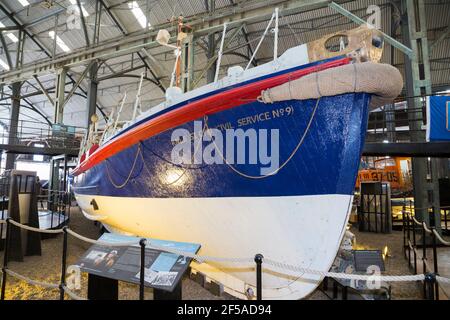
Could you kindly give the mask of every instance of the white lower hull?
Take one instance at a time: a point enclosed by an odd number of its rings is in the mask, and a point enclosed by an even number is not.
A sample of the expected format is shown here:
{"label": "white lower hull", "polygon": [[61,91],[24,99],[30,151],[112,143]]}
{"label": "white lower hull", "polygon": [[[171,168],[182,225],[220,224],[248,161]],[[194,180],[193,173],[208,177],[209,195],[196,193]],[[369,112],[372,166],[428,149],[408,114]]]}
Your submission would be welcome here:
{"label": "white lower hull", "polygon": [[[318,270],[328,271],[336,255],[344,232],[352,202],[352,195],[316,195],[312,196],[209,198],[132,198],[82,195],[76,195],[77,201],[83,212],[88,218],[101,221],[110,230],[122,233],[176,241],[199,243],[201,247],[199,254],[211,256],[241,258],[250,258],[259,253],[272,260]],[[252,287],[255,293],[255,265],[211,264],[201,264],[193,263],[192,268],[203,273],[209,278],[224,285],[224,290],[242,299],[248,287]],[[312,292],[320,282],[320,277],[309,275],[301,279],[296,278],[266,269],[263,275],[263,299],[297,299],[302,298]],[[99,209],[94,211],[90,203],[94,197]]]}

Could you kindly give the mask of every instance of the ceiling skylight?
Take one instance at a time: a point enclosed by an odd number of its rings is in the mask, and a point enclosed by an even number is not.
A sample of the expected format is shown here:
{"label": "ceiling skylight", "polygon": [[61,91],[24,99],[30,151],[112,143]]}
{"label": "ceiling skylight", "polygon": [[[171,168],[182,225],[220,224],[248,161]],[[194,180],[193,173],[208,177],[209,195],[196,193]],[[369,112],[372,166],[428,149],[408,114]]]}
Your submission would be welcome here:
{"label": "ceiling skylight", "polygon": [[[56,44],[65,52],[67,52],[71,51],[71,50],[57,34],[56,37]],[[50,31],[49,34],[50,38],[54,40],[55,38],[55,33],[54,31]]]}
{"label": "ceiling skylight", "polygon": [[139,6],[139,5],[137,1],[133,1],[129,3],[128,2],[128,7],[129,7],[141,26],[143,28],[150,27],[150,23],[147,23],[147,18],[142,10]]}
{"label": "ceiling skylight", "polygon": [[0,66],[5,70],[10,70],[9,66],[6,62],[1,59],[0,60]]}
{"label": "ceiling skylight", "polygon": [[[18,38],[12,33],[11,32],[6,34],[6,35],[9,39],[10,37],[10,40],[14,42],[18,42]],[[1,21],[0,24],[0,28],[4,28],[5,26]]]}
{"label": "ceiling skylight", "polygon": [[28,6],[29,4],[30,3],[26,0],[18,0],[19,3],[24,7]]}
{"label": "ceiling skylight", "polygon": [[[85,17],[89,16],[89,13],[88,12],[83,5],[82,3],[81,6],[81,7],[84,18]],[[76,9],[77,7],[77,12],[79,12],[79,10],[77,4],[77,0],[69,0],[69,1],[72,5],[76,5],[77,6]]]}

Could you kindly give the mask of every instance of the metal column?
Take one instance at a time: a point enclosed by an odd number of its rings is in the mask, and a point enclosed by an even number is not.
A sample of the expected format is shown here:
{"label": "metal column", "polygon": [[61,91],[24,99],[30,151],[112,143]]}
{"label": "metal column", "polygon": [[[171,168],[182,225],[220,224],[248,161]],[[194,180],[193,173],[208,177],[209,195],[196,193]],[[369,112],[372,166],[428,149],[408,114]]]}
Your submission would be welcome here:
{"label": "metal column", "polygon": [[62,124],[63,122],[63,117],[65,97],[65,86],[66,82],[67,70],[66,68],[62,68],[57,71],[56,80],[56,86],[54,104],[55,102],[54,119],[54,123]]}
{"label": "metal column", "polygon": [[91,66],[89,72],[89,84],[87,98],[87,114],[86,125],[87,131],[89,131],[89,127],[91,123],[91,116],[95,114],[96,112],[97,97],[98,83],[97,79],[98,67],[98,63],[96,60]]}
{"label": "metal column", "polygon": [[[207,36],[208,40],[208,49],[207,54],[206,54],[208,59],[212,59],[213,58],[215,54],[216,44],[215,33],[213,32]],[[216,60],[209,68],[207,71],[206,78],[207,83],[210,83],[214,81],[215,76],[216,64]],[[207,5],[208,12],[212,14],[215,10],[215,0],[204,0]]]}
{"label": "metal column", "polygon": [[182,56],[183,58],[181,62],[182,80],[181,85],[184,93],[192,90],[194,70],[193,66],[194,62],[194,49],[193,34],[188,34],[182,45],[182,52],[183,52]]}
{"label": "metal column", "polygon": [[[12,84],[12,92],[10,114],[9,130],[8,139],[8,144],[18,144],[17,138],[18,126],[19,122],[20,104],[20,94],[21,82],[17,82]],[[16,154],[12,153],[7,153],[6,158],[5,168],[6,170],[10,169],[14,169]]]}
{"label": "metal column", "polygon": [[[423,131],[420,131],[424,121],[424,111],[422,108],[422,101],[420,97],[426,95],[431,94],[431,82],[429,58],[425,8],[423,0],[402,0],[402,35],[405,42],[409,44],[414,53],[412,57],[405,56],[405,69],[407,96],[408,96],[407,103],[409,110],[409,123],[411,142],[422,142],[426,140]],[[427,182],[428,164],[426,158],[412,158],[412,162],[414,193],[415,208],[426,208],[430,206],[436,207],[434,218],[436,225],[440,227],[439,193],[438,189],[436,163],[437,159],[431,159],[431,180]],[[426,222],[429,226],[430,218],[426,209],[420,209],[415,211],[416,216],[418,220]]]}

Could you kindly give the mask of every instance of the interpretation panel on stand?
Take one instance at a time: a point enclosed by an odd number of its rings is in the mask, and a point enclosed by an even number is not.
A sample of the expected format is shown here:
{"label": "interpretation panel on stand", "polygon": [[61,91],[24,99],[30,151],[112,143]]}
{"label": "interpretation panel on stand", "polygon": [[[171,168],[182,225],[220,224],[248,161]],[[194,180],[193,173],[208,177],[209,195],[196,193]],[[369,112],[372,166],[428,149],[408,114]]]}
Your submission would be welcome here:
{"label": "interpretation panel on stand", "polygon": [[[91,299],[115,299],[115,293],[107,297],[101,294],[102,290],[94,288],[95,286],[102,285],[104,281],[98,278],[104,278],[116,280],[116,284],[110,284],[113,282],[108,282],[108,286],[113,288],[112,292],[116,292],[114,288],[117,284],[117,280],[123,281],[131,283],[140,284],[140,273],[141,249],[139,245],[123,247],[124,246],[114,246],[114,243],[135,241],[137,245],[140,238],[107,233],[101,236],[99,240],[105,242],[111,242],[111,246],[106,246],[94,245],[78,260],[77,264],[83,272],[90,273],[89,281],[93,281],[89,285],[89,289],[90,293],[97,292],[100,294],[91,294]],[[186,257],[156,249],[146,247],[145,252],[145,261],[144,286],[155,289],[155,299],[165,299],[168,297],[181,299],[181,281],[182,277],[187,270],[192,259]],[[167,247],[169,249],[195,254],[200,248],[199,244],[176,242],[147,238],[147,246]]]}

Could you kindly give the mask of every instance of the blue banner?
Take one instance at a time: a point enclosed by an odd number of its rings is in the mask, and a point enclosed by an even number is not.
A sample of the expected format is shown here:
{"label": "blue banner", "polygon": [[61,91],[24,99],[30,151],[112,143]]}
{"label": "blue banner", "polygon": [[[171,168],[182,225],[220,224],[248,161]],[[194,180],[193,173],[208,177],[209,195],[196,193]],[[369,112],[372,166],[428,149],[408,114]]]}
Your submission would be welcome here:
{"label": "blue banner", "polygon": [[450,141],[450,96],[431,96],[427,98],[427,133],[427,141]]}

